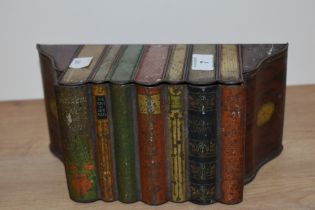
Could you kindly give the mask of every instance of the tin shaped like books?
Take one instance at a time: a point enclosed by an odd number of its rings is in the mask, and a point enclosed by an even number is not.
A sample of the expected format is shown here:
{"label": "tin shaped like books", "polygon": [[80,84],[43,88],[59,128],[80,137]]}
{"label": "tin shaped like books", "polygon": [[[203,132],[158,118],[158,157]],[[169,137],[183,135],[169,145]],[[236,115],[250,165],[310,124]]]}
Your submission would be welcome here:
{"label": "tin shaped like books", "polygon": [[199,204],[210,204],[216,202],[234,204],[242,201],[244,184],[252,180],[261,166],[278,155],[282,149],[282,139],[286,78],[287,44],[223,44],[219,45],[207,44],[188,45],[38,45],[51,144],[50,149],[64,162],[70,198],[81,203],[98,200],[111,201],[117,200],[127,203],[142,201],[148,204],[157,205],[170,201],[177,202],[190,201]]}

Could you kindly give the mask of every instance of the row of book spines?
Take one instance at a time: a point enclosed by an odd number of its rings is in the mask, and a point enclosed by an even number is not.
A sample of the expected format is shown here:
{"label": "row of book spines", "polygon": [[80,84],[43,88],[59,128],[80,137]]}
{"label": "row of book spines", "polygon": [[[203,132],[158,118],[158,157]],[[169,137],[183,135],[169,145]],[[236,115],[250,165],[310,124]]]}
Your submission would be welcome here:
{"label": "row of book spines", "polygon": [[[80,71],[69,68],[59,80],[59,84],[70,85],[74,85],[86,83],[101,83],[108,82],[125,84],[135,82],[135,83],[151,85],[158,84],[162,82],[167,82],[174,83],[182,81],[195,83],[199,80],[206,82],[238,83],[242,81],[241,73],[240,50],[239,45],[227,44],[222,45],[138,45],[88,46],[83,46],[81,53],[77,56],[90,55],[95,58],[90,66]],[[200,55],[198,54],[208,55],[212,58],[208,62],[213,62],[213,69],[204,70],[200,70],[190,67],[190,60],[193,59],[193,55]]]}
{"label": "row of book spines", "polygon": [[[183,86],[168,86],[166,103],[162,102],[161,87],[137,87],[137,120],[134,119],[133,107],[130,98],[134,97],[130,85],[121,86],[117,85],[112,85],[110,97],[108,86],[102,85],[92,85],[92,91],[93,95],[92,104],[94,119],[96,139],[95,143],[86,138],[91,148],[84,146],[77,146],[80,151],[67,147],[70,141],[66,140],[66,158],[65,162],[70,195],[73,199],[82,202],[86,201],[97,200],[99,191],[101,199],[108,201],[116,200],[115,190],[117,184],[118,198],[123,202],[135,202],[141,197],[142,201],[151,204],[160,204],[170,200],[177,202],[187,201],[189,196],[191,201],[202,204],[214,202],[219,197],[221,202],[230,203],[241,199],[243,186],[241,178],[243,163],[238,163],[237,167],[231,168],[230,164],[240,159],[227,158],[231,162],[227,165],[224,154],[230,152],[233,157],[235,146],[238,153],[242,156],[243,151],[239,145],[242,145],[241,133],[225,131],[224,124],[235,123],[234,128],[242,128],[240,121],[234,122],[236,118],[241,120],[242,116],[227,117],[234,113],[242,114],[242,110],[238,110],[242,102],[242,88],[231,86],[232,88],[222,88],[221,101],[226,101],[222,105],[222,112],[221,131],[223,138],[220,150],[216,149],[217,133],[216,117],[217,91],[213,88],[188,87],[188,115],[200,115],[196,123],[193,116],[188,120],[189,138],[189,151],[185,146],[186,137],[184,131],[187,124],[184,111],[185,91]],[[61,116],[61,121],[67,121],[69,129],[67,135],[72,133],[69,122],[72,113],[62,108],[69,108],[78,114],[83,107],[88,107],[88,98],[80,101],[83,97],[82,93],[90,91],[82,86],[85,91],[59,91],[59,101],[60,113],[68,113],[68,116]],[[87,180],[78,178],[84,175],[79,172],[76,176],[69,165],[77,155],[81,165],[85,165],[79,157],[79,153],[83,154],[90,150],[90,165],[91,172],[85,173],[91,184]],[[218,186],[215,179],[216,171],[217,155],[221,161],[221,181],[219,186],[221,194],[216,193]],[[137,145],[134,129],[138,125],[138,133],[140,164],[140,186],[137,174]],[[113,129],[110,126],[107,107],[110,106],[106,100],[112,98]],[[207,143],[208,154],[204,153],[194,154],[200,143]],[[62,106],[63,99],[67,100],[67,94],[74,99],[70,107]],[[194,131],[200,123],[209,125],[200,130],[194,135]],[[163,127],[163,113],[167,113],[167,128]],[[168,137],[167,136],[168,145],[165,149],[164,129],[167,129]],[[231,105],[229,101],[235,100],[235,93],[239,101],[236,106]],[[114,130],[115,146],[111,140],[110,129]],[[76,137],[80,139],[80,134],[84,133],[84,130],[77,130]],[[238,181],[235,181],[232,172],[238,172]],[[211,140],[201,139],[203,135],[209,136]],[[167,112],[164,112],[163,104],[167,104]],[[170,174],[166,174],[166,167],[170,168]],[[83,103],[78,107],[72,105],[77,103]],[[89,116],[85,116],[82,120],[88,120]],[[93,158],[94,148],[97,156]],[[200,159],[196,165],[195,158]],[[81,191],[89,186],[89,190]],[[188,180],[188,172],[190,172],[190,179]],[[186,157],[189,152],[189,161]],[[141,196],[139,192],[140,188],[142,189]],[[229,192],[235,190],[233,195]],[[165,162],[170,162],[169,167]],[[166,187],[169,182],[171,187]],[[228,188],[233,184],[233,189]],[[169,161],[164,160],[166,156]],[[208,171],[201,171],[207,168]],[[62,122],[62,127],[66,125]],[[89,134],[85,133],[85,138]],[[165,177],[170,177],[168,181]],[[134,125],[135,120],[138,124]],[[87,193],[84,197],[83,192]],[[91,194],[90,191],[96,192]]]}

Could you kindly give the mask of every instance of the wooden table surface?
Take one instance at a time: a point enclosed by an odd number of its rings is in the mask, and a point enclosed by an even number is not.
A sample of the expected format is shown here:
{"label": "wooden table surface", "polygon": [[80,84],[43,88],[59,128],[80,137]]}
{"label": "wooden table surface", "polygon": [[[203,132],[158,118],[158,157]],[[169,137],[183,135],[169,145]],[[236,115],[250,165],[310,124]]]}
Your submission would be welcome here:
{"label": "wooden table surface", "polygon": [[261,168],[254,181],[245,186],[244,201],[240,204],[230,206],[217,203],[212,205],[201,206],[187,202],[179,204],[169,202],[157,207],[148,206],[140,202],[132,204],[125,204],[118,202],[107,203],[102,201],[85,204],[75,203],[69,199],[63,165],[60,161],[51,154],[48,148],[49,141],[44,104],[43,100],[0,102],[0,209],[33,209],[68,209],[110,209],[114,210],[123,209],[188,209],[192,210],[209,209],[266,209],[303,210],[315,209],[315,90],[315,85],[311,86],[296,86],[288,87],[287,93],[284,136],[283,140],[284,150],[281,155]]}

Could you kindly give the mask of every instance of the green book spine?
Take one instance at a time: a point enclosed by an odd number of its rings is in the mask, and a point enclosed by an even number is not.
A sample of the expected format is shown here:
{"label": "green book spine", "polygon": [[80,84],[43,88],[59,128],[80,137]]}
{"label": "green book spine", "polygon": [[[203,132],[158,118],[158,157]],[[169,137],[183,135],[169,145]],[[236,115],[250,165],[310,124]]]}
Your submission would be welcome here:
{"label": "green book spine", "polygon": [[137,181],[136,158],[136,140],[134,134],[134,123],[132,103],[132,86],[128,85],[112,85],[111,88],[112,112],[114,132],[115,152],[116,168],[118,191],[118,197],[121,202],[129,203],[138,201],[138,186]]}
{"label": "green book spine", "polygon": [[95,159],[94,154],[94,147],[91,123],[89,114],[90,110],[89,93],[89,87],[85,85],[83,86],[56,86],[57,104],[58,111],[62,136],[64,144],[64,160],[66,175],[70,198],[78,202],[89,202],[97,200],[98,196]]}

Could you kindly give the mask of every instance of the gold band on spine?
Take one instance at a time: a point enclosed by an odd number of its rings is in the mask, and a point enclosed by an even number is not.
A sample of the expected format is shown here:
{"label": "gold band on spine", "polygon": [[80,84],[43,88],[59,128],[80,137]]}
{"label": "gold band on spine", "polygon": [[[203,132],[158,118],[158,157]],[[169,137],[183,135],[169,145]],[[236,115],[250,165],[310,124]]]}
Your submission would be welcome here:
{"label": "gold band on spine", "polygon": [[139,94],[138,96],[139,106],[139,112],[143,114],[149,114],[147,113],[155,114],[159,114],[161,113],[160,102],[160,96],[159,94],[153,95],[150,96],[146,95]]}

